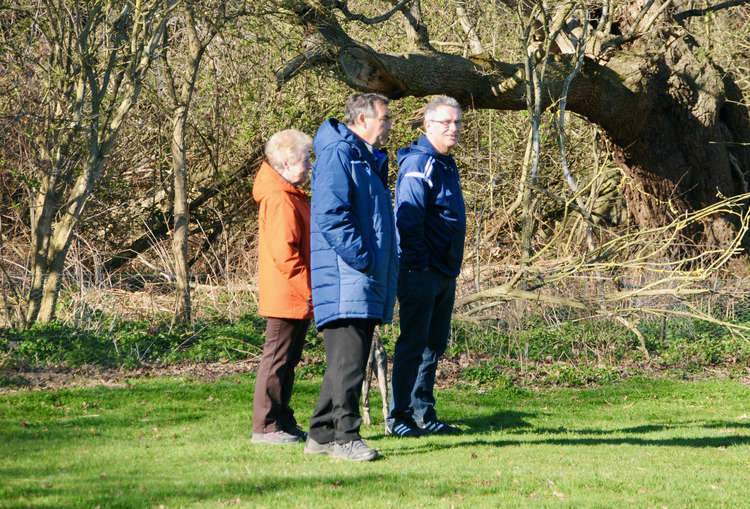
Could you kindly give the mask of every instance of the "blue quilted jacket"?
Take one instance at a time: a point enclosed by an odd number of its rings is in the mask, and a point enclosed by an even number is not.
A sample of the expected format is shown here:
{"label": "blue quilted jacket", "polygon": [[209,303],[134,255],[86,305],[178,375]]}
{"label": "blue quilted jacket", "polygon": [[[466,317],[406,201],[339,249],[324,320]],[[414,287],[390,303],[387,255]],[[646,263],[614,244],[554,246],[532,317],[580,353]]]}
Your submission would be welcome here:
{"label": "blue quilted jacket", "polygon": [[400,265],[402,270],[420,270],[431,269],[453,278],[459,274],[463,257],[466,226],[465,208],[458,171],[453,156],[443,155],[436,151],[426,137],[422,136],[408,147],[398,151],[399,174],[396,185],[396,199],[395,212],[398,231]]}
{"label": "blue quilted jacket", "polygon": [[320,127],[313,141],[316,158],[311,177],[311,279],[315,324],[319,328],[334,320],[345,318],[369,318],[386,324],[392,320],[398,275],[398,263],[395,226],[390,192],[387,185],[387,155],[377,150],[373,150],[344,124],[329,118]]}

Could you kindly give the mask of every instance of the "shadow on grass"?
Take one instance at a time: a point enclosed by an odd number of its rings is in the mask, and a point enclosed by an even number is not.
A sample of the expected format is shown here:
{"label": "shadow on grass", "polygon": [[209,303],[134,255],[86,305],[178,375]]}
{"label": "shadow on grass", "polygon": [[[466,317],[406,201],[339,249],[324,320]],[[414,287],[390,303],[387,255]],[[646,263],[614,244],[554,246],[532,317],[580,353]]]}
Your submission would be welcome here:
{"label": "shadow on grass", "polygon": [[[626,428],[614,429],[575,428],[569,428],[562,426],[555,428],[543,428],[539,427],[532,429],[535,434],[567,434],[590,435],[609,435],[619,433],[648,433],[676,429],[682,427],[688,427],[684,425],[667,424],[663,425],[645,425]],[[518,431],[514,430],[509,433],[526,433],[526,431]]]}
{"label": "shadow on grass", "polygon": [[[450,420],[448,424],[454,424],[459,425],[464,428],[468,426],[467,434],[476,434],[501,430],[528,428],[532,427],[525,419],[534,417],[538,414],[507,410],[497,412],[490,414],[477,416],[472,418],[465,418],[454,420]],[[368,433],[368,439],[378,439],[391,438],[383,432],[383,426],[382,419],[374,422],[372,427],[377,427],[381,432],[376,434]]]}
{"label": "shadow on grass", "polygon": [[[353,472],[321,474],[314,476],[295,476],[294,471],[287,475],[268,475],[249,471],[229,479],[223,477],[189,483],[173,477],[152,478],[145,482],[140,474],[101,476],[76,476],[74,472],[68,479],[53,479],[41,484],[14,486],[10,494],[13,499],[25,500],[35,507],[72,507],[76,506],[99,507],[152,507],[156,505],[179,506],[186,504],[215,503],[245,507],[259,505],[272,507],[281,500],[291,501],[298,497],[304,496],[308,503],[315,500],[327,507],[352,505],[352,493],[359,493],[358,500],[368,497],[376,499],[386,493],[390,496],[404,496],[409,489],[401,474],[391,474],[380,470],[372,472],[371,464],[351,464]],[[410,474],[409,486],[419,485],[422,495],[433,497],[442,497],[452,495],[456,489],[444,483],[431,483],[431,477]],[[80,486],[86,486],[88,490],[82,490]],[[362,473],[357,473],[356,469],[362,469]]]}
{"label": "shadow on grass", "polygon": [[469,427],[469,433],[475,433],[498,430],[515,430],[531,428],[531,424],[524,419],[534,418],[538,414],[532,413],[506,410],[484,415],[480,415],[475,417],[460,419],[459,423]]}
{"label": "shadow on grass", "polygon": [[[709,448],[723,448],[742,445],[750,445],[750,437],[737,435],[721,436],[683,437],[659,438],[619,437],[615,436],[591,438],[581,437],[559,438],[544,438],[540,436],[548,433],[543,429],[534,429],[527,432],[528,440],[514,440],[500,439],[496,440],[477,438],[473,439],[468,436],[466,440],[456,441],[449,443],[436,441],[427,436],[413,440],[414,447],[402,447],[395,449],[383,448],[384,455],[402,456],[431,453],[437,451],[452,449],[468,449],[478,446],[500,447],[544,445],[575,446],[628,445],[650,447],[655,446],[674,447]],[[614,435],[622,433],[621,429],[602,433]],[[668,429],[680,429],[677,425]],[[575,430],[566,433],[577,434]]]}
{"label": "shadow on grass", "polygon": [[66,441],[84,438],[89,439],[95,438],[120,437],[139,434],[154,428],[171,428],[199,423],[211,417],[208,413],[195,411],[188,413],[164,415],[129,416],[100,414],[80,415],[48,422],[41,421],[25,422],[6,422],[0,429],[0,444],[11,441],[17,444],[28,442],[24,447],[34,450],[49,447],[49,442]]}
{"label": "shadow on grass", "polygon": [[[630,434],[637,434],[657,432],[661,431],[692,428],[715,429],[750,429],[750,423],[741,423],[729,421],[716,421],[702,422],[689,421],[687,422],[672,424],[659,424],[636,426],[623,428],[611,429],[579,428],[567,428],[563,426],[555,428],[534,428],[533,432],[537,434],[563,434],[586,435],[608,435],[625,433]],[[527,432],[522,430],[512,430],[508,433],[518,434]]]}

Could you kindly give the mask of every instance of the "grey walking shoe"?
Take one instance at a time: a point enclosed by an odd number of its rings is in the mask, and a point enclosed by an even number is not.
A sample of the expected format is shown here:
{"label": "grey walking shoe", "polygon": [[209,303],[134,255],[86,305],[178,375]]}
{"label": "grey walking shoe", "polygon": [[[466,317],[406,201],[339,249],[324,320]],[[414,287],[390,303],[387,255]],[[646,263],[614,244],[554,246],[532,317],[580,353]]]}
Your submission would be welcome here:
{"label": "grey walking shoe", "polygon": [[332,454],[334,447],[334,442],[319,443],[312,438],[308,436],[306,442],[304,453],[309,455],[313,455]]}
{"label": "grey walking shoe", "polygon": [[252,443],[261,443],[277,445],[289,444],[303,441],[300,437],[281,430],[265,433],[252,433]]}
{"label": "grey walking shoe", "polygon": [[335,443],[333,450],[333,456],[336,458],[354,461],[371,461],[377,459],[379,456],[378,451],[368,447],[364,440],[360,438],[360,439],[351,441],[341,444]]}

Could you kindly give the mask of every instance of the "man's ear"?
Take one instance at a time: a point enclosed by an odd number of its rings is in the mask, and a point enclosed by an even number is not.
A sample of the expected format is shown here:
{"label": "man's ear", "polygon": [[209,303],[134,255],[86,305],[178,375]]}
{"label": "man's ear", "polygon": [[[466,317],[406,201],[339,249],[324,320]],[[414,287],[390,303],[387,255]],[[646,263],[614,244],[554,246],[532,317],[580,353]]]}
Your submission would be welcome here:
{"label": "man's ear", "polygon": [[356,123],[360,125],[364,126],[366,122],[366,117],[365,113],[361,113],[357,115],[356,119]]}

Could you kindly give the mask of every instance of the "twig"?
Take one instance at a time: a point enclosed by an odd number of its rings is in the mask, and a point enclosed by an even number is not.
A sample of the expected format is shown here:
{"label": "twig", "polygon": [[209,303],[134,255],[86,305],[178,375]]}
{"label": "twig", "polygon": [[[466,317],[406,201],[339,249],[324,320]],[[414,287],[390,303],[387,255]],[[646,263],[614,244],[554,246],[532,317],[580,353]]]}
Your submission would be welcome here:
{"label": "twig", "polygon": [[385,21],[407,4],[410,0],[402,0],[389,11],[382,15],[372,18],[359,14],[355,14],[350,11],[347,6],[346,3],[339,0],[335,2],[335,7],[341,11],[347,19],[361,22],[368,25],[377,24]]}
{"label": "twig", "polygon": [[741,5],[750,4],[750,0],[729,0],[716,5],[711,6],[701,9],[691,9],[683,11],[675,15],[673,19],[680,21],[690,17],[702,16],[706,14],[727,8]]}

